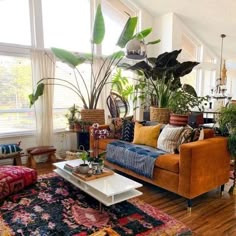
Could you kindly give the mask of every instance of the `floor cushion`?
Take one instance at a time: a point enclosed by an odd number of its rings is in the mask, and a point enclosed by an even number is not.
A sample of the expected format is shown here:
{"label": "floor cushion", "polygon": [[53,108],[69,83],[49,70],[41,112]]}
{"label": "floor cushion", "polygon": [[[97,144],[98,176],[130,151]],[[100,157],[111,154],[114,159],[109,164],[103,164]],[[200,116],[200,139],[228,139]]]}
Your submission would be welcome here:
{"label": "floor cushion", "polygon": [[2,199],[7,196],[18,191],[35,182],[36,182],[37,178],[37,172],[33,169],[31,169],[27,167],[21,166],[16,166],[6,165],[4,166],[0,166],[0,199]]}

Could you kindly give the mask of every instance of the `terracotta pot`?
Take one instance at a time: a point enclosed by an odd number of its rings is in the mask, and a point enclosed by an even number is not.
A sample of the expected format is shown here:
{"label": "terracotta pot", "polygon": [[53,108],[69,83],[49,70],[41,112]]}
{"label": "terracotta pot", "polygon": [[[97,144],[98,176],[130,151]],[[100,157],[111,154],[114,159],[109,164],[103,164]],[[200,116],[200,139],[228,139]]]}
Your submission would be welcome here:
{"label": "terracotta pot", "polygon": [[179,126],[184,126],[188,124],[188,115],[177,114],[171,113],[170,115],[170,119],[169,123],[172,125]]}

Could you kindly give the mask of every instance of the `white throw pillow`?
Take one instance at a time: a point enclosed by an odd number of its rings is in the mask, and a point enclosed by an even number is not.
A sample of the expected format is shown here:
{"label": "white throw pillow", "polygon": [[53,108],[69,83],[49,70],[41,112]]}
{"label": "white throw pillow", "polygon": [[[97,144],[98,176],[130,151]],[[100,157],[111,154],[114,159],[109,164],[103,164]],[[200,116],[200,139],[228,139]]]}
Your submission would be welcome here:
{"label": "white throw pillow", "polygon": [[177,143],[180,135],[184,128],[185,127],[175,126],[167,124],[164,128],[160,134],[158,139],[157,142],[157,148],[165,151],[169,153],[175,153],[175,149],[177,148]]}

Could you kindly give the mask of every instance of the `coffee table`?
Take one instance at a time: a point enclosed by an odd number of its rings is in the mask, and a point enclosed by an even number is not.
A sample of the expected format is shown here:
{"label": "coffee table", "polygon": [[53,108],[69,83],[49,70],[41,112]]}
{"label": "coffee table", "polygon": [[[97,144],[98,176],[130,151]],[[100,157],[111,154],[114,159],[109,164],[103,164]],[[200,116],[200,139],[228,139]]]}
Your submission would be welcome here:
{"label": "coffee table", "polygon": [[115,173],[109,176],[104,177],[92,180],[86,181],[74,175],[68,170],[64,169],[64,165],[67,163],[72,166],[77,166],[83,162],[80,160],[71,160],[69,161],[60,162],[52,164],[57,168],[53,171],[71,183],[91,196],[99,201],[100,205],[100,211],[102,207],[101,203],[107,206],[111,206],[112,205],[129,199],[138,196],[143,193],[136,189],[143,185],[119,174]]}

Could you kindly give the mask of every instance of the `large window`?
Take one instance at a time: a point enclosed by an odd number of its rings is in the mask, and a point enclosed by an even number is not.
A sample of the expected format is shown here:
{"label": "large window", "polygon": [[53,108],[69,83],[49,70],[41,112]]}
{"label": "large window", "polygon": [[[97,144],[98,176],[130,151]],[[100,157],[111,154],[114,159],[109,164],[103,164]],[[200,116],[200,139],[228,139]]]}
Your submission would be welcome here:
{"label": "large window", "polygon": [[[22,0],[0,0],[0,25],[1,29],[0,40],[0,136],[14,132],[20,132],[21,135],[26,131],[31,131],[35,129],[35,123],[34,110],[29,107],[29,101],[28,96],[32,91],[32,82],[31,57],[30,53],[31,49],[41,50],[56,47],[62,48],[79,53],[88,53],[91,49],[91,27],[94,17],[94,7],[98,2],[102,2],[102,8],[106,24],[106,37],[103,45],[96,48],[97,52],[101,52],[104,54],[109,54],[114,51],[114,47],[125,23],[128,17],[125,11],[134,16],[134,12],[130,11],[128,7],[118,0]],[[75,104],[82,108],[84,108],[78,95],[63,86],[54,86],[54,101],[53,105],[54,111],[54,129],[65,128],[67,122],[65,116],[68,108]],[[57,61],[55,77],[65,79],[76,85],[75,77],[72,70],[67,66]],[[80,66],[81,72],[86,80],[89,88],[90,70],[90,65],[86,64]],[[81,90],[85,93],[86,91],[80,78],[78,77]]]}
{"label": "large window", "polygon": [[28,95],[32,90],[31,67],[31,63],[29,58],[6,56],[0,56],[0,120],[0,136],[2,132],[3,133],[17,132],[28,131],[35,129],[34,114],[33,110],[29,108],[29,104]]}

